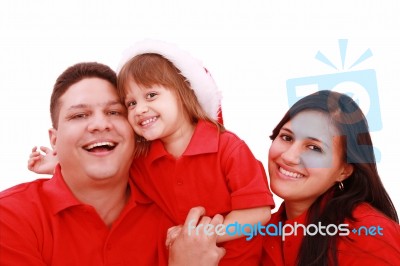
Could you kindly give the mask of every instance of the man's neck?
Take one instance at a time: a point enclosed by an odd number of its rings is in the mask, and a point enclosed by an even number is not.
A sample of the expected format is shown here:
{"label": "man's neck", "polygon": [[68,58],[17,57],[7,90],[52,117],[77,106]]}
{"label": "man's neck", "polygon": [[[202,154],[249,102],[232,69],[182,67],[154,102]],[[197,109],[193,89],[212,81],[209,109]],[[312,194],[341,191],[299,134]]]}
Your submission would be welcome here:
{"label": "man's neck", "polygon": [[125,182],[120,182],[117,184],[113,183],[107,184],[94,184],[88,185],[86,184],[79,187],[72,184],[68,184],[72,192],[77,199],[83,203],[91,206],[95,209],[99,216],[108,227],[111,227],[112,224],[118,217],[128,201],[130,197],[130,191],[129,186],[127,181]]}

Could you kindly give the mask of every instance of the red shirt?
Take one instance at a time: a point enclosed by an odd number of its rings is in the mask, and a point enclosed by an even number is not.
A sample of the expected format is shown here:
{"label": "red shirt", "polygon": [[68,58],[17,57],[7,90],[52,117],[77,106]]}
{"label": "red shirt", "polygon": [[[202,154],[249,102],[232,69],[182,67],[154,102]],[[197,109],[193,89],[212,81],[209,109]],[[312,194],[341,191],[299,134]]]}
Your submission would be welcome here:
{"label": "red shirt", "polygon": [[[353,213],[356,222],[345,220],[344,224],[349,224],[348,228],[349,232],[349,236],[339,236],[337,245],[338,263],[340,265],[400,265],[400,225],[388,218],[368,204],[364,203],[356,207]],[[273,236],[269,235],[265,236],[262,265],[296,265],[296,260],[303,237],[303,230],[297,230],[297,236],[293,234],[289,236],[285,236],[285,241],[282,241],[282,235]],[[306,225],[306,213],[292,220],[283,220],[284,205],[282,204],[278,212],[273,214],[269,224],[274,224],[279,226],[279,221],[283,225],[287,224],[296,225],[294,223]],[[329,232],[335,232],[332,227]],[[368,230],[363,229],[368,227]],[[290,230],[286,229],[287,233]]]}
{"label": "red shirt", "polygon": [[160,209],[154,205],[137,205],[132,196],[117,220],[113,224],[110,229],[106,226],[93,207],[79,202],[70,191],[64,181],[58,166],[52,179],[39,179],[35,181],[18,185],[0,193],[0,265],[31,265],[49,265],[56,266],[69,265],[166,265],[166,257],[160,258],[161,254],[165,254],[164,247],[165,219]]}
{"label": "red shirt", "polygon": [[[135,160],[131,168],[131,175],[141,191],[159,206],[177,224],[183,224],[190,208],[197,206],[204,206],[209,217],[218,213],[225,214],[237,209],[245,209],[264,206],[273,206],[274,202],[268,186],[265,171],[261,164],[254,156],[246,144],[234,134],[228,131],[220,133],[214,124],[203,121],[199,121],[189,144],[181,157],[175,158],[166,151],[161,141],[157,140],[152,142],[149,153],[146,157]],[[231,241],[224,243],[227,253],[220,265],[224,265],[224,261],[228,261],[231,256],[239,257],[251,256],[251,253],[261,254],[261,241],[258,237],[251,241],[246,241],[242,239]],[[225,265],[233,265],[233,260]],[[246,265],[242,263],[237,262],[236,265]]]}

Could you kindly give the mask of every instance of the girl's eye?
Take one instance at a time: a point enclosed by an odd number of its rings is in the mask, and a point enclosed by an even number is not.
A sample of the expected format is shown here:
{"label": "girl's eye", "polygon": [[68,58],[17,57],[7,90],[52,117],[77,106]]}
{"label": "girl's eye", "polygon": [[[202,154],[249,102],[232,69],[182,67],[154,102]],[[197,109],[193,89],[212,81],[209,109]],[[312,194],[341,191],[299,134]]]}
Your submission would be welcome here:
{"label": "girl's eye", "polygon": [[319,147],[315,145],[310,145],[308,146],[310,150],[314,151],[319,152],[321,153],[322,151],[323,150]]}
{"label": "girl's eye", "polygon": [[136,101],[131,101],[126,103],[127,108],[134,107],[136,106]]}
{"label": "girl's eye", "polygon": [[146,99],[151,99],[155,97],[156,95],[157,97],[157,93],[153,92],[151,92],[146,95]]}

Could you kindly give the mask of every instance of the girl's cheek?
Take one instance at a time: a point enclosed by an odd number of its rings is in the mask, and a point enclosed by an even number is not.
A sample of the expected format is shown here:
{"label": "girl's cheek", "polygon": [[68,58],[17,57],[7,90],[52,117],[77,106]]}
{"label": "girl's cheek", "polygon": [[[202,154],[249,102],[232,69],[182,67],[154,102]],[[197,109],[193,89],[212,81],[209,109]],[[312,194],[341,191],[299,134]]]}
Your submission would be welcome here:
{"label": "girl's cheek", "polygon": [[128,111],[128,121],[131,126],[134,127],[136,123],[135,123],[133,111]]}

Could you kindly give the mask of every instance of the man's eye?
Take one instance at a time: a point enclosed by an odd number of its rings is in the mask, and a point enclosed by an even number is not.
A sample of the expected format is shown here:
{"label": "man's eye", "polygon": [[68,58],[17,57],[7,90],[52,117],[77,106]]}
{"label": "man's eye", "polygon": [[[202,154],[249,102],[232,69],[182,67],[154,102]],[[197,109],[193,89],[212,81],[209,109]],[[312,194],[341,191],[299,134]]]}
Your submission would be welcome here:
{"label": "man's eye", "polygon": [[116,116],[121,115],[121,112],[119,111],[109,111],[108,114],[111,115],[115,115]]}
{"label": "man's eye", "polygon": [[87,116],[89,115],[84,113],[80,113],[78,114],[73,115],[72,114],[71,119],[81,119],[89,117]]}

